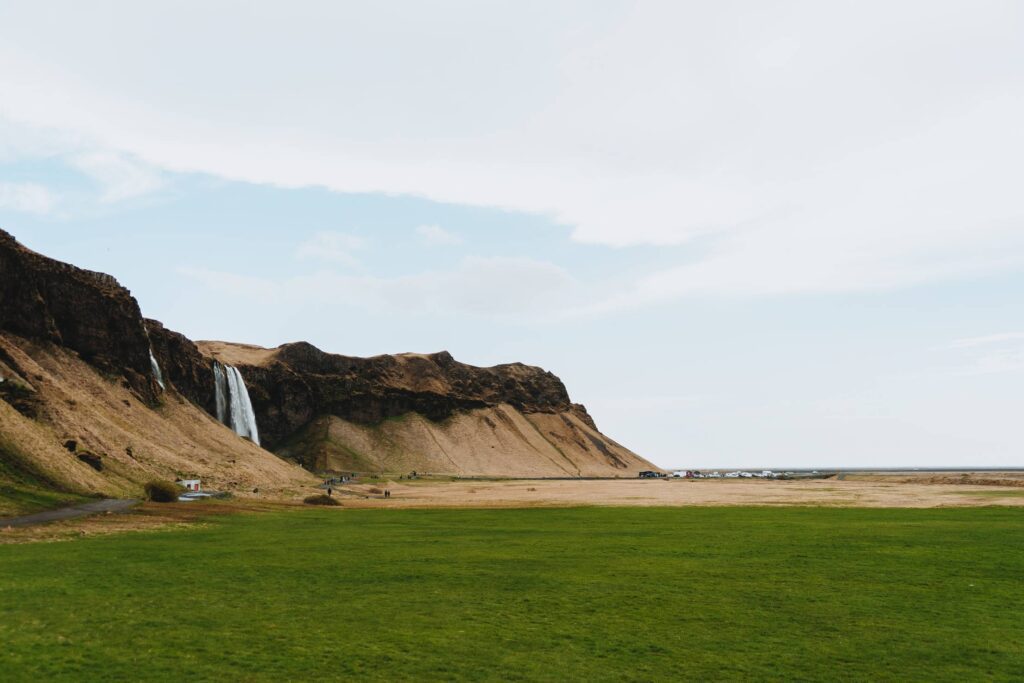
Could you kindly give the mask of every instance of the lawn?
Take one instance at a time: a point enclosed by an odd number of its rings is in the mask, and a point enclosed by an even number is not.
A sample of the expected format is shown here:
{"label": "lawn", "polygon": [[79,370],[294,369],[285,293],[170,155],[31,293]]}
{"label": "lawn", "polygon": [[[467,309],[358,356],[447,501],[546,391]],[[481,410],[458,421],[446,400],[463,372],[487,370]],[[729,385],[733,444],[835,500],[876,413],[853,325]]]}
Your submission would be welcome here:
{"label": "lawn", "polygon": [[217,517],[199,528],[82,538],[71,542],[0,546],[0,676],[5,680],[305,680],[365,677],[384,679],[624,680],[733,679],[836,680],[1024,680],[1024,509],[994,508],[914,510],[783,508],[595,508],[500,510],[316,510]]}
{"label": "lawn", "polygon": [[43,487],[0,481],[0,517],[17,516],[72,505],[90,500],[86,497],[52,491]]}

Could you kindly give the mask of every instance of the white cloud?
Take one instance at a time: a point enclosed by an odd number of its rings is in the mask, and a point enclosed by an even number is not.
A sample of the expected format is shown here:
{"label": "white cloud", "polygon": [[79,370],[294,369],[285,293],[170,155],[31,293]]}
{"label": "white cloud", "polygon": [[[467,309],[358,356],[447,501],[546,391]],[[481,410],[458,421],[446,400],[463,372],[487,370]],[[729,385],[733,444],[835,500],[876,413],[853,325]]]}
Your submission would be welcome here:
{"label": "white cloud", "polygon": [[254,276],[250,276],[202,268],[184,266],[177,269],[180,275],[200,283],[210,291],[229,296],[238,297],[252,301],[262,301],[268,303],[273,303],[279,300],[282,294],[281,287],[271,279]]}
{"label": "white cloud", "polygon": [[957,339],[949,344],[948,348],[958,349],[963,348],[972,348],[1007,342],[1017,342],[1024,343],[1024,332],[1007,332],[989,335]]}
{"label": "white cloud", "polygon": [[954,374],[971,375],[1016,372],[1024,371],[1024,332],[1007,332],[981,336],[957,339],[946,346],[947,349],[961,351],[961,365],[954,370]]}
{"label": "white cloud", "polygon": [[461,315],[489,319],[535,319],[558,312],[577,291],[577,284],[569,274],[553,264],[529,259],[466,257],[454,270],[432,271],[396,277],[354,276],[325,271],[284,279],[245,276],[206,269],[183,268],[178,271],[217,293],[250,301],[259,300],[289,313],[303,307],[312,307],[320,311],[356,307],[380,313],[399,312],[405,315]]}
{"label": "white cloud", "polygon": [[462,240],[459,236],[452,233],[437,225],[421,225],[416,227],[415,231],[425,243],[432,245],[443,246],[450,246],[462,244]]}
{"label": "white cloud", "polygon": [[365,240],[358,236],[340,232],[323,231],[316,233],[309,239],[298,246],[295,253],[297,258],[307,260],[315,260],[352,266],[359,264],[351,252],[361,249],[365,244]]}
{"label": "white cloud", "polygon": [[15,211],[38,214],[47,214],[53,210],[57,202],[53,194],[45,187],[35,183],[20,183],[0,182],[0,208],[10,209]]}
{"label": "white cloud", "polygon": [[159,171],[119,154],[107,152],[76,153],[70,160],[72,165],[95,180],[100,185],[101,191],[99,200],[103,203],[112,203],[135,198],[149,194],[166,185]]}
{"label": "white cloud", "polygon": [[705,257],[649,275],[612,305],[701,294],[752,295],[892,288],[1024,267],[1024,210],[1019,199],[1024,151],[1024,84],[1016,67],[1024,57],[1019,8],[1015,2],[945,0],[893,3],[702,4],[698,3],[516,3],[506,6],[408,3],[400,9],[312,2],[286,12],[264,2],[236,6],[124,4],[112,15],[67,2],[56,25],[52,8],[13,2],[0,11],[0,117],[56,131],[161,168],[285,186],[318,185],[340,191],[412,194],[446,202],[500,207],[543,214],[571,226],[578,241],[615,246],[684,244],[700,236],[711,246]]}

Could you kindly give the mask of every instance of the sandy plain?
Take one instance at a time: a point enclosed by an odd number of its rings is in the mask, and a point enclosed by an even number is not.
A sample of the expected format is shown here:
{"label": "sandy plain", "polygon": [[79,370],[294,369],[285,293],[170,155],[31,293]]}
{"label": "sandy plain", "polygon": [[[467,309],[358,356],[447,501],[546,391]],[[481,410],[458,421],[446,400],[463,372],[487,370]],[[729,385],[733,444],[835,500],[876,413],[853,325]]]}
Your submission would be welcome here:
{"label": "sandy plain", "polygon": [[[659,479],[587,480],[511,480],[401,481],[345,487],[338,492],[339,500],[347,507],[524,507],[595,505],[610,506],[765,506],[896,507],[912,508],[1002,505],[1024,506],[1024,479],[1010,475],[988,474],[983,481],[999,483],[978,484],[966,483],[981,480],[971,477],[931,477],[865,475],[843,479],[795,480],[724,479],[712,480]],[[376,490],[390,489],[391,497],[384,500]]]}

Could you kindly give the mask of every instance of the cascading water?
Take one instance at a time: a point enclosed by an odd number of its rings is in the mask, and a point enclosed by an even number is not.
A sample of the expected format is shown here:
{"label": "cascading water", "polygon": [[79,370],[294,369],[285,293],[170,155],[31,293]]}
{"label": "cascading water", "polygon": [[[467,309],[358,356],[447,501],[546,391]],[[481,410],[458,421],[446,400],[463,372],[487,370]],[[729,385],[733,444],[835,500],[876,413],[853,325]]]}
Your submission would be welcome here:
{"label": "cascading water", "polygon": [[259,444],[257,428],[255,416],[247,389],[240,373],[236,367],[227,366],[230,400],[231,426],[237,434],[250,438],[254,443]]}
{"label": "cascading water", "polygon": [[161,390],[165,390],[165,386],[161,369],[153,353],[151,348],[149,353],[151,362],[151,366],[154,377],[161,389]]}
{"label": "cascading water", "polygon": [[215,395],[216,417],[222,423],[227,424],[227,390],[226,379],[223,368],[218,361],[214,361],[213,367],[215,390]]}
{"label": "cascading water", "polygon": [[259,441],[256,419],[249,395],[243,379],[237,368],[229,365],[223,365],[215,361],[214,366],[215,402],[218,420],[227,425],[237,434],[251,440],[258,445]]}

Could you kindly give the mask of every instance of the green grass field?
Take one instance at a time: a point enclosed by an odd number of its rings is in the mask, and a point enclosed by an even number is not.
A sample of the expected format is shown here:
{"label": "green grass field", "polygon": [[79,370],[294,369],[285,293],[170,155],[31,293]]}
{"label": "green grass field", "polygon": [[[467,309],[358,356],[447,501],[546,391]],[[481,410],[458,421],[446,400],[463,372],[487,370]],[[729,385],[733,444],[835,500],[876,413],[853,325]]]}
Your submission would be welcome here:
{"label": "green grass field", "polygon": [[1024,509],[995,508],[910,510],[783,508],[601,508],[502,510],[317,510],[219,517],[203,527],[0,547],[0,678],[7,680],[315,680],[369,677],[384,679],[624,680],[733,679],[826,680],[1024,680]]}

